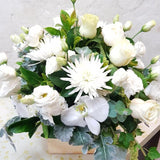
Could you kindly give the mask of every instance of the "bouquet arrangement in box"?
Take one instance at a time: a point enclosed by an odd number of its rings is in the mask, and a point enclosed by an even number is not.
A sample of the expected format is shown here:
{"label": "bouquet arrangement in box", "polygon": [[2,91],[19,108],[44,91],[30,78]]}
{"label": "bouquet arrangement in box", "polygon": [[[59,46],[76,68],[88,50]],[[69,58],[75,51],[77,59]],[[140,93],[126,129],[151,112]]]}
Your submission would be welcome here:
{"label": "bouquet arrangement in box", "polygon": [[[59,18],[56,18],[58,23],[53,27],[42,28],[38,25],[28,28],[22,27],[23,32],[20,36],[16,35],[11,36],[15,48],[22,61],[16,62],[19,66],[16,70],[7,65],[7,58],[5,53],[1,53],[0,60],[0,97],[10,96],[19,115],[8,121],[4,127],[0,130],[0,136],[6,135],[13,145],[10,137],[15,133],[28,132],[29,137],[32,137],[38,127],[41,125],[43,130],[42,137],[47,138],[55,138],[73,145],[83,145],[82,151],[85,155],[89,149],[96,148],[94,156],[96,160],[124,160],[128,149],[131,160],[136,160],[138,155],[138,150],[143,149],[135,140],[136,136],[142,134],[141,130],[137,126],[142,120],[146,125],[157,120],[160,113],[160,67],[159,56],[152,59],[149,65],[145,67],[141,59],[145,52],[145,45],[140,41],[135,42],[134,37],[141,33],[150,31],[155,24],[153,20],[143,25],[139,32],[131,38],[127,36],[127,32],[132,28],[132,22],[128,21],[123,25],[119,21],[118,15],[114,17],[113,23],[107,24],[99,20],[96,15],[86,14],[82,16],[79,20],[76,14],[75,5],[76,0],[72,0],[73,6],[73,12],[70,14],[62,10]],[[155,148],[151,148],[148,152],[143,152],[147,160],[151,160],[160,157],[160,155]],[[122,130],[118,130],[117,126],[121,126]]]}

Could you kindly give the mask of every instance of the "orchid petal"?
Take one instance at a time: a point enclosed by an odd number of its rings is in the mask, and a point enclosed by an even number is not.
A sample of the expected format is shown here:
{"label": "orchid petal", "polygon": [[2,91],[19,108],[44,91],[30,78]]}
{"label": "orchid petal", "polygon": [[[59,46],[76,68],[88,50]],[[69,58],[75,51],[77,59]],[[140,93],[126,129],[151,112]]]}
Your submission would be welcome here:
{"label": "orchid petal", "polygon": [[85,120],[89,129],[93,134],[98,135],[99,135],[100,131],[100,125],[96,120],[89,116],[88,116],[84,118],[86,119]]}

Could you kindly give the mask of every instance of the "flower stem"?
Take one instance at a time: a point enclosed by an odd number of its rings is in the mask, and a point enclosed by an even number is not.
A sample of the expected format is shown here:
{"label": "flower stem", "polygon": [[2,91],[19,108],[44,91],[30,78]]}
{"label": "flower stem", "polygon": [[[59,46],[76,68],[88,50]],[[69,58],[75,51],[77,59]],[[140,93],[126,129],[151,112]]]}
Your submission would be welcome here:
{"label": "flower stem", "polygon": [[133,39],[143,31],[141,29],[139,32],[135,34],[132,38]]}
{"label": "flower stem", "polygon": [[146,158],[146,154],[143,148],[144,147],[139,148],[141,149],[141,151]]}

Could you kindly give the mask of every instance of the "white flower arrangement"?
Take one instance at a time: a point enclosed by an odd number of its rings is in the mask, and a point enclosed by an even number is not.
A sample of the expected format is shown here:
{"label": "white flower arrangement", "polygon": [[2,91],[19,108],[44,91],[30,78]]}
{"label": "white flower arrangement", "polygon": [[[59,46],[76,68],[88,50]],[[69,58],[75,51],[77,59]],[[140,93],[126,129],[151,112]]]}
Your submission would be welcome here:
{"label": "white flower arrangement", "polygon": [[[42,125],[43,131],[42,137],[47,138],[56,138],[73,145],[83,145],[82,153],[87,153],[88,149],[96,148],[94,156],[96,160],[124,160],[128,149],[130,154],[131,160],[136,160],[138,155],[138,148],[144,149],[138,145],[135,139],[137,132],[141,133],[137,125],[141,122],[148,124],[157,120],[160,114],[160,67],[159,56],[152,59],[149,65],[145,67],[141,59],[147,49],[141,41],[134,42],[134,38],[140,33],[150,31],[155,25],[155,21],[150,21],[141,27],[139,32],[131,38],[127,36],[127,32],[132,28],[132,22],[128,21],[123,25],[119,20],[118,14],[114,19],[112,23],[108,24],[99,20],[97,16],[89,14],[85,14],[79,21],[75,8],[76,0],[72,0],[74,10],[69,15],[66,11],[62,10],[59,17],[54,21],[60,24],[54,24],[55,28],[51,27],[44,28],[38,25],[29,28],[23,27],[21,28],[23,32],[20,36],[12,34],[11,39],[18,54],[22,61],[16,63],[20,66],[16,70],[7,65],[7,58],[5,53],[0,53],[0,97],[10,96],[17,111],[19,116],[12,119],[0,130],[0,136],[6,135],[7,137],[12,136],[13,133],[28,132],[30,137],[34,134],[38,126]],[[154,148],[145,155],[148,160],[160,157],[160,155]],[[117,129],[118,126],[124,127],[122,132]],[[81,139],[76,138],[76,134],[81,135]],[[151,156],[150,152],[155,153]]]}

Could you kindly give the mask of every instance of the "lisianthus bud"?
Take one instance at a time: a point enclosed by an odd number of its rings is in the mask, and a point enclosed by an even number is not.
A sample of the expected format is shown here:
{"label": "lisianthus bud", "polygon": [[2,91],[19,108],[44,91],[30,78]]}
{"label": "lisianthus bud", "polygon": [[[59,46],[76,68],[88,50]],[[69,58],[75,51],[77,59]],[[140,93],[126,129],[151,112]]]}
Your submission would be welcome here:
{"label": "lisianthus bud", "polygon": [[157,56],[153,58],[152,57],[151,64],[155,64],[160,58],[160,55]]}
{"label": "lisianthus bud", "polygon": [[7,57],[6,53],[2,52],[0,52],[0,65],[3,65],[1,64],[7,63],[8,58]]}
{"label": "lisianthus bud", "polygon": [[143,32],[147,32],[151,30],[156,24],[155,20],[152,20],[148,22],[144,25],[142,27],[141,31]]}
{"label": "lisianthus bud", "polygon": [[71,1],[74,5],[76,2],[76,0],[71,0]]}
{"label": "lisianthus bud", "polygon": [[57,62],[59,66],[63,66],[67,64],[67,60],[64,58],[60,57],[56,57]]}
{"label": "lisianthus bud", "polygon": [[123,29],[125,31],[129,31],[132,27],[132,22],[130,21],[128,21],[124,24]]}
{"label": "lisianthus bud", "polygon": [[17,35],[15,34],[13,35],[11,35],[10,38],[11,39],[13,43],[17,44],[22,42],[21,38]]}
{"label": "lisianthus bud", "polygon": [[22,41],[24,41],[26,36],[24,33],[22,33],[18,36],[20,37]]}
{"label": "lisianthus bud", "polygon": [[86,37],[84,38],[89,38],[91,39],[95,37],[97,32],[97,25],[99,18],[95,15],[90,14],[86,14],[82,16],[81,19],[81,23],[79,33],[80,31],[81,36]]}
{"label": "lisianthus bud", "polygon": [[160,75],[157,73],[151,73],[150,77],[153,81],[155,79]]}
{"label": "lisianthus bud", "polygon": [[29,32],[29,29],[23,26],[22,25],[21,30],[26,34],[30,33]]}
{"label": "lisianthus bud", "polygon": [[65,43],[65,39],[61,39],[61,43],[63,51],[66,51],[64,52],[68,51],[68,46],[66,42]]}
{"label": "lisianthus bud", "polygon": [[119,15],[117,14],[113,19],[113,23],[118,22],[119,22]]}
{"label": "lisianthus bud", "polygon": [[27,95],[22,98],[20,100],[21,103],[30,105],[34,103],[34,96],[32,95]]}

